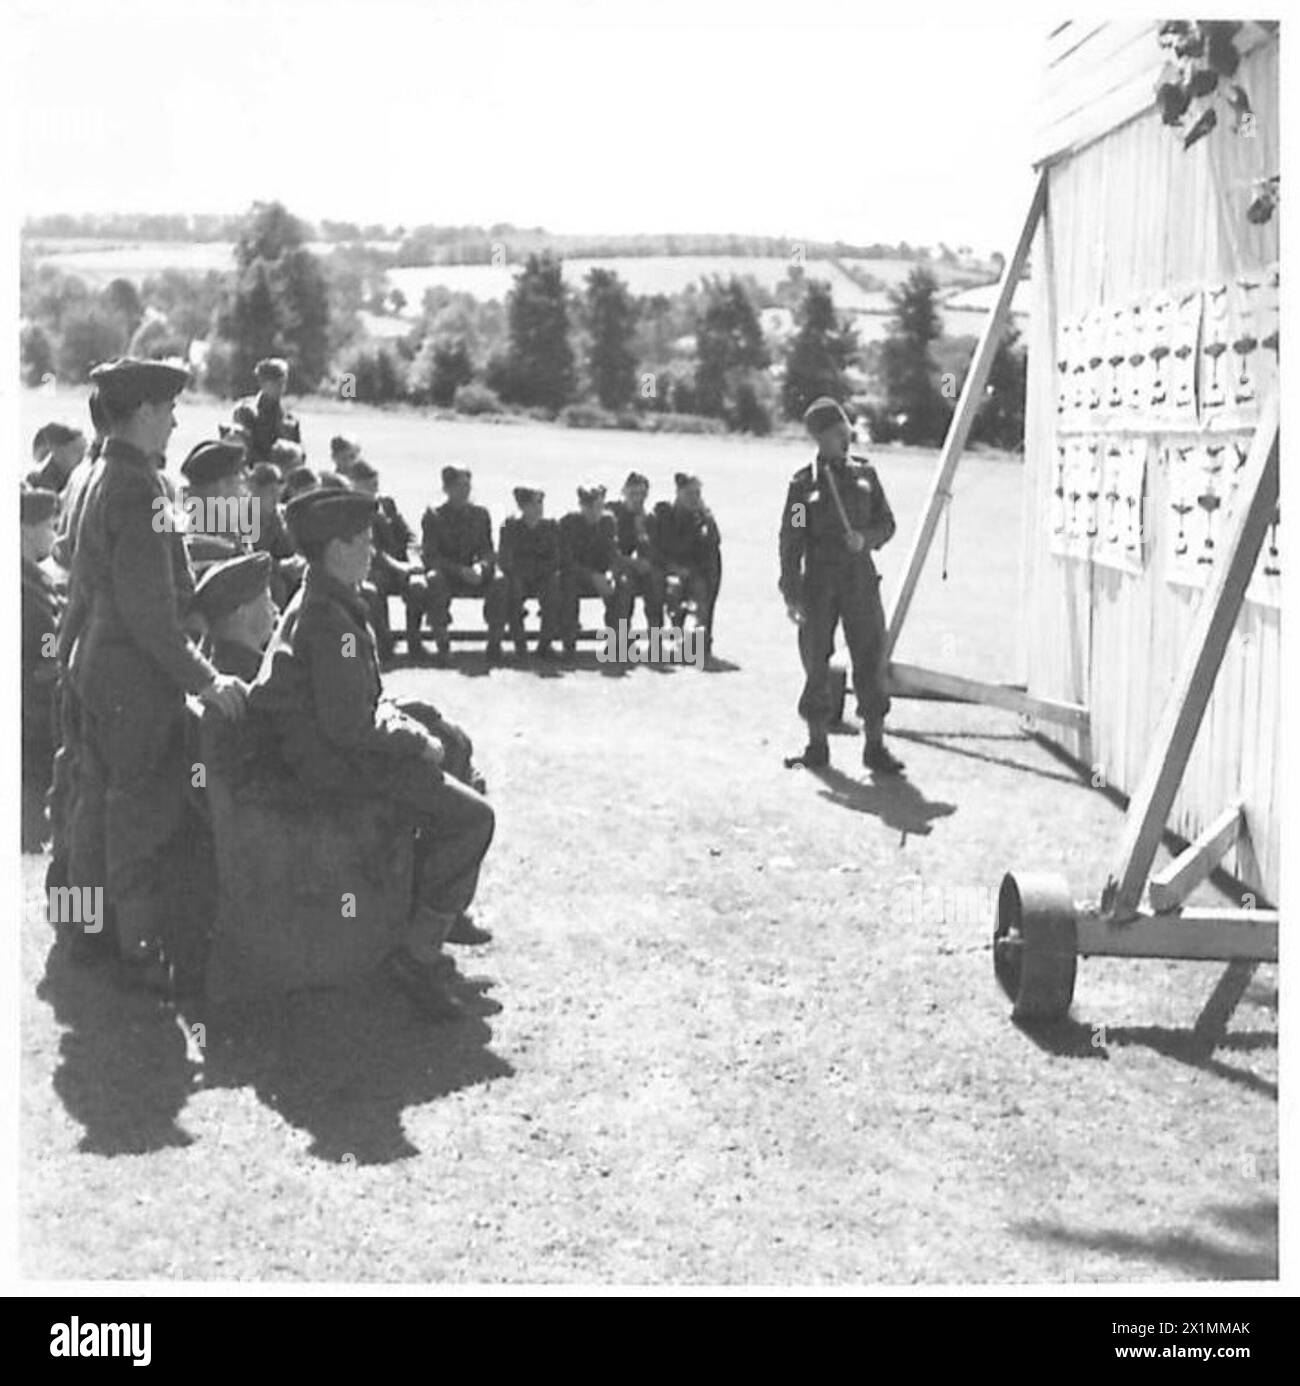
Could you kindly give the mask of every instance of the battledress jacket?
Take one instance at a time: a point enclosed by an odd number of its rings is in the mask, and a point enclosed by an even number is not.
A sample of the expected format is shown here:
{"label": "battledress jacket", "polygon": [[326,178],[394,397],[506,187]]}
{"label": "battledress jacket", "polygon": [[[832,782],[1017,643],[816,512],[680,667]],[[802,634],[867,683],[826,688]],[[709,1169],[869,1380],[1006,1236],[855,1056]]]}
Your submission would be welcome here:
{"label": "battledress jacket", "polygon": [[[805,583],[831,580],[860,565],[876,575],[871,553],[893,538],[896,522],[874,468],[863,458],[851,455],[843,465],[815,462],[798,470],[790,482],[780,527],[780,592],[787,601],[802,601]],[[856,555],[847,548],[843,524],[826,473],[830,466],[850,527],[864,534],[866,547]]]}
{"label": "battledress jacket", "polygon": [[[277,755],[309,789],[350,797],[390,793],[404,769],[421,756],[431,737],[419,724],[383,699],[373,633],[367,621],[368,608],[362,596],[313,563],[281,617],[249,697],[250,730],[259,738],[269,738]],[[425,772],[437,776],[436,768],[430,763]]]}
{"label": "battledress jacket", "polygon": [[179,524],[163,524],[159,514],[172,502],[155,460],[120,440],[110,439],[88,480],[76,532],[69,610],[61,636],[61,649],[71,651],[70,674],[78,694],[93,704],[156,699],[166,704],[182,703],[184,693],[199,693],[214,679],[216,671],[188,638],[182,625],[193,598],[193,581]]}

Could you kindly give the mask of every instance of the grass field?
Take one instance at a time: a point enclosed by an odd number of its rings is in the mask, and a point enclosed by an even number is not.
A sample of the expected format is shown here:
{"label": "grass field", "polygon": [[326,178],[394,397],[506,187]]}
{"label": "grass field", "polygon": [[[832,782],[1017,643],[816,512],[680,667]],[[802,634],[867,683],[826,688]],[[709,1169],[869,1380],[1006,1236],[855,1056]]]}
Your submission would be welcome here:
{"label": "grass field", "polygon": [[[476,915],[496,941],[460,954],[463,969],[493,977],[501,1014],[449,1028],[423,1027],[383,989],[292,998],[270,1012],[213,1018],[199,1050],[167,1009],[123,995],[54,954],[41,910],[42,857],[24,858],[23,1267],[34,1277],[541,1282],[1111,1282],[1270,1278],[1276,1275],[1276,990],[1274,969],[1261,968],[1222,1045],[1203,1051],[1190,1029],[1218,974],[1213,965],[1085,960],[1071,1024],[1037,1037],[1014,1028],[991,972],[987,899],[1005,868],[1025,863],[1064,871],[1080,896],[1099,887],[1121,819],[1115,807],[995,710],[897,703],[890,728],[908,780],[876,784],[860,769],[856,739],[832,739],[833,770],[818,776],[781,766],[800,745],[798,657],[776,591],[775,536],[786,480],[807,451],[793,442],[651,436],[425,420],[417,415],[312,405],[301,410],[312,462],[322,462],[330,432],[355,430],[412,522],[435,493],[442,464],[462,460],[499,521],[514,483],[535,478],[559,514],[584,476],[615,486],[634,465],[663,493],[676,470],[699,471],[724,535],[725,575],[716,628],[720,671],[485,668],[475,653],[448,670],[398,669],[389,687],[433,698],[473,732],[499,818]],[[962,464],[943,583],[937,559],[924,579],[899,656],[991,678],[1016,675],[1020,466],[987,455]],[[890,591],[924,496],[931,454],[884,450],[877,459],[901,527],[882,564]],[[211,403],[183,404],[172,468],[219,417]],[[24,424],[82,415],[80,395],[26,396]]]}

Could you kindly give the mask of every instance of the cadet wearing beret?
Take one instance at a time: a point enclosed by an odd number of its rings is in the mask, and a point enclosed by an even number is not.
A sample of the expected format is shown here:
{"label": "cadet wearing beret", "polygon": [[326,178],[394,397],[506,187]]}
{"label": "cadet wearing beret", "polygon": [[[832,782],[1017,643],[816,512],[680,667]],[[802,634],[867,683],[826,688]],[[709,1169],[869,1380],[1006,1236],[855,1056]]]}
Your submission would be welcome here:
{"label": "cadet wearing beret", "polygon": [[70,608],[81,613],[70,638],[69,677],[80,710],[79,779],[71,829],[69,874],[75,885],[106,885],[107,902],[115,911],[117,941],[123,960],[141,983],[165,986],[166,972],[159,953],[170,844],[181,826],[187,772],[184,751],[185,694],[194,693],[230,717],[242,715],[246,688],[239,680],[219,674],[186,636],[182,623],[194,592],[182,535],[173,527],[155,525],[160,503],[169,499],[159,470],[175,423],[174,400],[188,380],[185,369],[165,363],[127,359],[96,367],[90,377],[107,432],[101,458],[86,487],[71,576]]}
{"label": "cadet wearing beret", "polygon": [[884,721],[889,705],[884,686],[883,652],[886,627],[872,552],[887,543],[896,530],[895,520],[876,473],[866,459],[849,455],[852,431],[846,414],[835,400],[825,396],[812,401],[803,418],[818,447],[815,461],[797,471],[791,481],[780,523],[780,591],[799,630],[799,649],[806,679],[797,710],[808,726],[808,742],[801,761],[812,768],[829,764],[828,726],[833,712],[829,665],[837,625],[842,625],[852,661],[854,689],[864,726],[864,766],[891,775],[904,767],[883,745]]}
{"label": "cadet wearing beret", "polygon": [[501,571],[491,588],[487,605],[489,638],[488,659],[499,658],[502,635],[508,624],[520,658],[527,655],[527,640],[523,620],[523,602],[532,597],[540,603],[541,629],[537,650],[538,658],[550,658],[553,641],[559,637],[562,612],[559,533],[555,520],[544,518],[544,492],[534,487],[516,487],[512,493],[521,514],[506,518],[500,531],[498,563]]}
{"label": "cadet wearing beret", "polygon": [[248,441],[249,461],[254,462],[271,460],[274,443],[283,439],[301,446],[301,431],[297,419],[284,408],[283,397],[287,386],[289,371],[288,363],[280,358],[268,358],[258,361],[253,374],[259,387],[257,394],[238,400],[233,412],[233,424],[244,431]]}
{"label": "cadet wearing beret", "polygon": [[199,576],[213,563],[223,561],[247,551],[251,540],[240,527],[241,500],[247,494],[242,480],[247,456],[241,443],[224,440],[206,440],[196,445],[183,462],[180,469],[185,479],[184,507],[187,519],[186,549],[195,577]]}
{"label": "cadet wearing beret", "polygon": [[268,553],[257,551],[211,565],[196,584],[193,607],[206,621],[208,629],[207,645],[209,657],[218,670],[251,683],[257,676],[264,648],[274,628],[277,614],[270,590],[274,562]]}
{"label": "cadet wearing beret", "polygon": [[57,631],[64,600],[62,591],[42,566],[53,548],[58,495],[51,490],[24,487],[20,494],[21,560],[22,815],[22,851],[39,851],[45,836],[45,799],[51,783],[57,735],[55,690],[58,675]]}
{"label": "cadet wearing beret", "polygon": [[559,526],[561,565],[561,624],[566,656],[573,656],[580,623],[580,599],[585,596],[599,596],[605,600],[606,627],[617,632],[620,622],[627,620],[630,606],[627,581],[619,553],[614,518],[605,511],[606,490],[602,484],[577,487],[578,508],[562,517]]}
{"label": "cadet wearing beret", "polygon": [[678,472],[675,476],[675,496],[673,502],[662,501],[655,506],[652,528],[659,557],[664,566],[666,587],[680,594],[680,600],[693,604],[697,625],[703,630],[706,658],[712,651],[714,616],[722,575],[720,531],[712,513],[702,500],[702,485],[699,477]]}
{"label": "cadet wearing beret", "polygon": [[264,462],[255,465],[247,474],[246,484],[256,508],[257,532],[252,544],[254,551],[267,553],[272,560],[270,591],[276,607],[282,609],[299,585],[306,565],[296,550],[284,519],[281,493],[284,483],[280,472],[274,463]]}
{"label": "cadet wearing beret", "polygon": [[663,626],[665,573],[653,537],[653,516],[647,513],[646,504],[650,488],[648,478],[633,470],[624,481],[621,500],[610,502],[609,511],[615,517],[618,544],[629,593],[628,609],[630,618],[638,596],[642,599],[647,623],[651,628]]}
{"label": "cadet wearing beret", "polygon": [[33,457],[40,466],[26,477],[26,484],[32,488],[54,491],[57,495],[63,491],[72,472],[86,455],[87,443],[85,435],[78,429],[52,421],[38,429],[33,441]]}
{"label": "cadet wearing beret", "polygon": [[457,596],[487,597],[495,571],[491,518],[485,507],[471,503],[472,475],[469,469],[446,465],[442,470],[442,486],[447,499],[440,507],[426,509],[422,519],[421,557],[426,571],[428,613],[439,654],[444,657],[449,649],[447,632],[450,621],[450,601]]}
{"label": "cadet wearing beret", "polygon": [[353,464],[361,460],[362,452],[359,440],[352,434],[339,434],[332,437],[330,444],[331,462],[335,471],[346,477],[350,477]]}
{"label": "cadet wearing beret", "polygon": [[442,945],[473,898],[482,861],[494,833],[494,814],[485,797],[444,773],[445,747],[418,719],[420,705],[396,705],[384,699],[373,639],[359,586],[369,566],[376,500],[358,492],[316,490],[297,496],[285,512],[291,533],[309,565],[302,587],[289,604],[275,632],[251,697],[252,713],[277,741],[281,756],[311,793],[339,799],[379,795],[409,810],[416,824],[416,889],[411,924],[404,946],[389,960],[393,976],[431,1019],[458,1018],[462,1009],[446,989],[440,956]]}
{"label": "cadet wearing beret", "polygon": [[378,507],[372,530],[374,542],[369,584],[374,592],[374,623],[382,659],[391,656],[392,641],[388,620],[387,604],[389,596],[402,596],[405,605],[408,655],[413,658],[423,653],[421,626],[427,603],[427,586],[423,564],[410,554],[415,542],[414,534],[391,497],[380,492],[378,470],[358,456],[351,464],[347,475],[355,490],[375,498]]}

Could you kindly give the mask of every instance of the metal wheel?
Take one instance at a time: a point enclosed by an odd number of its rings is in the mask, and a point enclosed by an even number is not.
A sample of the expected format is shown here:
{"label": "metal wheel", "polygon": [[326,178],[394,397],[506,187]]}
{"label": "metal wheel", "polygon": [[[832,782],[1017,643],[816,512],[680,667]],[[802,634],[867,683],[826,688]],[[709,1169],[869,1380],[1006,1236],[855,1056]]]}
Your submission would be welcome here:
{"label": "metal wheel", "polygon": [[994,975],[1013,1002],[1013,1018],[1020,1020],[1051,1020],[1065,1016],[1072,1001],[1078,959],[1075,909],[1066,879],[1055,873],[1006,873],[999,890],[993,942]]}

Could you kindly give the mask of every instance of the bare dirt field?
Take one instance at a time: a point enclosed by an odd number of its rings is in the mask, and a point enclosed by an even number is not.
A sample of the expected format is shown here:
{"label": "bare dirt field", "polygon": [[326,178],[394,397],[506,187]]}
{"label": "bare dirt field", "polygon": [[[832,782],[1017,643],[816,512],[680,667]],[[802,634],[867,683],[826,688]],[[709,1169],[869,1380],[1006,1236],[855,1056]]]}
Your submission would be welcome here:
{"label": "bare dirt field", "polygon": [[[500,823],[475,914],[496,940],[459,954],[463,970],[492,977],[501,1013],[447,1028],[423,1025],[384,987],[291,997],[278,1006],[211,1017],[200,1049],[167,1007],[123,994],[53,951],[40,899],[45,858],[24,858],[22,1189],[24,1273],[41,1278],[743,1283],[1118,1282],[1276,1277],[1276,973],[1260,969],[1223,1042],[1207,1053],[1190,1029],[1218,974],[1215,964],[1083,961],[1071,1023],[1034,1035],[1016,1028],[992,975],[990,898],[1004,869],[1025,864],[1064,871],[1080,897],[1100,887],[1121,820],[1118,810],[1002,712],[898,702],[889,725],[908,779],[876,783],[861,769],[856,738],[832,739],[833,770],[817,775],[781,765],[802,743],[797,652],[776,591],[775,537],[786,480],[808,451],[795,442],[689,438],[433,421],[414,414],[307,405],[300,410],[312,462],[322,464],[331,432],[353,429],[413,523],[448,461],[464,461],[499,523],[516,482],[537,480],[559,514],[587,475],[615,488],[633,465],[663,494],[676,470],[698,471],[724,534],[725,574],[716,630],[720,669],[487,669],[476,651],[446,670],[397,669],[390,690],[429,697],[472,730]],[[952,521],[948,582],[930,565],[899,657],[985,677],[1016,676],[1020,465],[989,455],[962,463]],[[932,454],[882,450],[876,456],[901,526],[881,565],[889,592],[923,501]],[[82,395],[26,396],[24,423],[83,416]],[[171,467],[220,415],[213,402],[187,403]]]}

